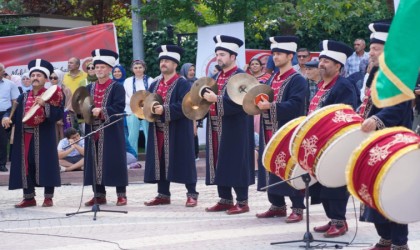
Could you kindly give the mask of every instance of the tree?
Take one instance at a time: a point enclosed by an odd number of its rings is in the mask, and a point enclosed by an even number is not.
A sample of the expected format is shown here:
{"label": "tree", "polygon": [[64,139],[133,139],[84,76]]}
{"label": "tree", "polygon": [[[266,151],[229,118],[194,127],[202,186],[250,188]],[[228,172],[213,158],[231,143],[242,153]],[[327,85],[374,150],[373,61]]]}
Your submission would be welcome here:
{"label": "tree", "polygon": [[76,17],[82,17],[91,19],[93,24],[107,23],[125,16],[130,16],[130,0],[56,0],[52,1],[36,0],[27,1],[25,0],[3,0],[4,3],[10,6],[15,5],[20,6],[20,8],[12,8],[11,11],[15,14],[23,14],[34,13],[51,14]]}

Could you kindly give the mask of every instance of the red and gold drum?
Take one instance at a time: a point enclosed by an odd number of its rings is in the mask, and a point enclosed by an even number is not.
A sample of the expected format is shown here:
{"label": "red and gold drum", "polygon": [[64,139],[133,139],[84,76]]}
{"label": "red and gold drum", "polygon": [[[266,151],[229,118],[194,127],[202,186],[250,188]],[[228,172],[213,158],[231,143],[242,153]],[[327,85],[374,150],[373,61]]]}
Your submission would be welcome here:
{"label": "red and gold drum", "polygon": [[[279,177],[284,180],[290,179],[306,173],[306,171],[302,169],[290,155],[289,146],[290,140],[294,131],[299,124],[306,118],[304,117],[299,117],[290,121],[284,125],[275,133],[267,144],[264,151],[262,156],[262,160],[263,164],[267,171]],[[300,177],[296,179],[286,182],[294,188],[299,190],[305,188],[305,184]],[[316,183],[316,179],[312,178],[309,185]]]}
{"label": "red and gold drum", "polygon": [[346,185],[345,169],[352,152],[369,134],[359,130],[364,119],[354,111],[351,106],[342,104],[330,105],[315,111],[308,116],[296,129],[290,143],[290,149],[292,156],[299,164],[322,184],[327,187],[334,188]]}
{"label": "red and gold drum", "polygon": [[51,105],[56,106],[60,106],[60,104],[64,97],[63,98],[63,93],[61,89],[61,88],[56,85],[51,85],[41,96],[41,97],[43,100]]}
{"label": "red and gold drum", "polygon": [[22,122],[29,126],[34,127],[38,126],[41,123],[46,119],[45,115],[44,110],[40,105],[36,104],[37,105],[32,106],[25,114],[22,120]]}
{"label": "red and gold drum", "polygon": [[419,165],[420,159],[420,151],[419,147],[420,137],[410,130],[403,127],[395,127],[377,131],[367,138],[358,148],[354,150],[353,154],[347,165],[346,173],[348,189],[351,194],[367,205],[375,209],[390,220],[402,224],[406,224],[420,220],[420,196],[416,194],[420,187],[420,169]]}

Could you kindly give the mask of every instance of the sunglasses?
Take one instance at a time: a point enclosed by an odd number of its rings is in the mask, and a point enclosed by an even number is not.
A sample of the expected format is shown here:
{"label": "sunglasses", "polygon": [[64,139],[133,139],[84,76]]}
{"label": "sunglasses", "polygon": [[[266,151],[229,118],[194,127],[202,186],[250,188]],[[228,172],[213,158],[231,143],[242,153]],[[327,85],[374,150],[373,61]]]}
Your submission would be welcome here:
{"label": "sunglasses", "polygon": [[301,58],[305,58],[309,56],[307,55],[299,55],[296,57]]}
{"label": "sunglasses", "polygon": [[58,77],[51,77],[48,79],[53,80],[58,80]]}
{"label": "sunglasses", "polygon": [[94,70],[94,67],[87,67],[88,70]]}

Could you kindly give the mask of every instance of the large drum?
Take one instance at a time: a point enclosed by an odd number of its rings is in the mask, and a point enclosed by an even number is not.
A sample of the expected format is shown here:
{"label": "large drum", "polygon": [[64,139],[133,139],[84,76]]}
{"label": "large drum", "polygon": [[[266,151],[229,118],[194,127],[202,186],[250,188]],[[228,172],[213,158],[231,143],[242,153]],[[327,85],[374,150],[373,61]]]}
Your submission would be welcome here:
{"label": "large drum", "polygon": [[420,152],[419,147],[420,137],[410,130],[403,127],[395,127],[381,130],[374,133],[364,141],[358,148],[354,150],[353,154],[347,165],[346,174],[349,192],[364,203],[378,211],[388,219],[397,223],[406,224],[420,220],[420,196],[416,194],[420,187],[420,169],[419,165],[420,159]]}
{"label": "large drum", "polygon": [[[290,121],[283,126],[275,133],[267,144],[264,151],[262,156],[262,160],[263,164],[267,171],[279,177],[283,180],[287,180],[291,178],[297,177],[307,172],[299,166],[296,162],[291,156],[289,150],[289,143],[293,133],[296,128],[306,117],[299,117],[295,119]],[[297,190],[304,189],[305,185],[301,178],[298,178],[293,180],[287,181],[287,183]],[[309,185],[311,185],[317,182],[315,178],[311,178]]]}
{"label": "large drum", "polygon": [[363,118],[354,111],[351,106],[341,104],[330,105],[315,111],[308,116],[295,130],[290,145],[290,149],[292,156],[298,163],[324,186],[332,188],[346,186],[345,169],[352,152],[369,134],[362,132],[360,129]]}
{"label": "large drum", "polygon": [[63,93],[61,89],[61,88],[56,85],[51,85],[41,96],[41,97],[43,100],[51,105],[56,106],[60,106],[61,102],[63,99]]}
{"label": "large drum", "polygon": [[22,120],[22,122],[29,126],[33,127],[37,126],[41,123],[46,119],[45,115],[44,110],[40,105],[36,104],[37,105],[32,106],[25,114]]}

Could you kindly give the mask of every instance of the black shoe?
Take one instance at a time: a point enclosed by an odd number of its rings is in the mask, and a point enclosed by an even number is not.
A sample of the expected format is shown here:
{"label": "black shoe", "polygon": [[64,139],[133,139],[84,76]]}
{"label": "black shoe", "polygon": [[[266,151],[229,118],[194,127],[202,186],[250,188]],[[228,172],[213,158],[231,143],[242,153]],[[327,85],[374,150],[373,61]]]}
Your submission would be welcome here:
{"label": "black shoe", "polygon": [[8,172],[8,170],[5,165],[1,165],[0,167],[0,171],[3,172]]}

